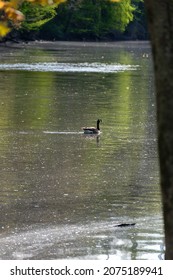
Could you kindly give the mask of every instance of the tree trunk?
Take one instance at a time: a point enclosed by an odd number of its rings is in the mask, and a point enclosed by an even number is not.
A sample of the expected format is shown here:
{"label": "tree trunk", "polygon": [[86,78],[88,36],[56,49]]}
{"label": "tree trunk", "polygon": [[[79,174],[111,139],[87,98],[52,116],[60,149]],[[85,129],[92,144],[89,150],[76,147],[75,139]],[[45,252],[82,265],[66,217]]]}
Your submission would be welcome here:
{"label": "tree trunk", "polygon": [[158,137],[158,143],[160,167],[161,188],[162,194],[165,235],[165,244],[166,246],[165,259],[173,260],[173,0],[144,0],[147,12],[148,21],[154,62],[155,78],[156,89],[157,109]]}

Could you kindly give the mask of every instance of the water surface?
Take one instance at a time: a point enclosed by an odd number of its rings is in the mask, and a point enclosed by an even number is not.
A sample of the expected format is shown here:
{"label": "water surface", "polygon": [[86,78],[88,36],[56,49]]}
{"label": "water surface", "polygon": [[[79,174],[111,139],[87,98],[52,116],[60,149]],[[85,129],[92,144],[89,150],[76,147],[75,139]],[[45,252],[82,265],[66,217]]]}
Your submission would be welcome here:
{"label": "water surface", "polygon": [[[0,157],[1,169],[0,208],[1,212],[0,229],[0,259],[59,259],[66,258],[73,259],[159,259],[163,257],[163,234],[159,182],[158,161],[155,122],[155,105],[151,57],[149,43],[41,43],[18,46],[1,47],[0,76]],[[101,129],[102,133],[97,137],[83,135],[82,126],[94,126],[98,118],[102,118]],[[132,223],[136,223],[134,227],[120,228],[114,226],[120,223]]]}

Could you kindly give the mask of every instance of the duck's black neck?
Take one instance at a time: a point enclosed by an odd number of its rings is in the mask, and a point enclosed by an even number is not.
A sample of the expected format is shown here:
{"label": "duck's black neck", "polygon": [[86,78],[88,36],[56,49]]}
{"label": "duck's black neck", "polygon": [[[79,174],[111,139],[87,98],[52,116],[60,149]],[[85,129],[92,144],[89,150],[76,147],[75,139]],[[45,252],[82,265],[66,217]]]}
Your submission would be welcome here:
{"label": "duck's black neck", "polygon": [[97,120],[97,130],[100,130],[99,124],[100,122],[100,120]]}

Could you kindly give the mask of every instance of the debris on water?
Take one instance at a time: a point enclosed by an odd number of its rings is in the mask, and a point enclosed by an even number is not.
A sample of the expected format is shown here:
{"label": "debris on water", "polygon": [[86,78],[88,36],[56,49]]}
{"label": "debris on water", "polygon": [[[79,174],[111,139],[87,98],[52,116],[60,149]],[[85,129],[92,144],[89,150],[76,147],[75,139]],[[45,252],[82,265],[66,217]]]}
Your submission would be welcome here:
{"label": "debris on water", "polygon": [[122,224],[118,224],[113,227],[124,227],[133,226],[137,223],[120,223]]}

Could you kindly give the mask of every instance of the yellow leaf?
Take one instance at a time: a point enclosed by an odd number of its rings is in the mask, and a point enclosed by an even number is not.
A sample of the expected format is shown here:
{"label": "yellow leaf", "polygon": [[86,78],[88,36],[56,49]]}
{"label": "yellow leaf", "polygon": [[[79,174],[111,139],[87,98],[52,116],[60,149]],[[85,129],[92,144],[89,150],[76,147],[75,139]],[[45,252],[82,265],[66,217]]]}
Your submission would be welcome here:
{"label": "yellow leaf", "polygon": [[8,27],[6,23],[4,23],[0,22],[0,37],[3,37],[9,33],[11,29]]}
{"label": "yellow leaf", "polygon": [[17,0],[10,0],[11,6],[12,7],[16,9],[19,7],[22,2],[23,1]]}
{"label": "yellow leaf", "polygon": [[4,8],[5,3],[2,1],[0,1],[0,9]]}
{"label": "yellow leaf", "polygon": [[24,16],[20,11],[16,10],[13,8],[8,7],[8,8],[5,9],[5,12],[9,20],[10,19],[14,21],[20,21],[24,20]]}
{"label": "yellow leaf", "polygon": [[111,2],[121,2],[121,0],[108,0]]}
{"label": "yellow leaf", "polygon": [[57,4],[59,4],[67,1],[65,0],[54,0],[53,2]]}
{"label": "yellow leaf", "polygon": [[28,2],[35,3],[39,4],[43,6],[48,5],[59,4],[67,1],[65,0],[28,0]]}

